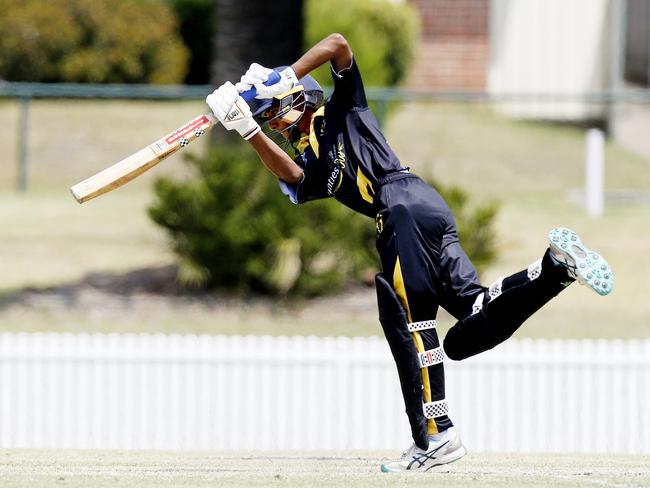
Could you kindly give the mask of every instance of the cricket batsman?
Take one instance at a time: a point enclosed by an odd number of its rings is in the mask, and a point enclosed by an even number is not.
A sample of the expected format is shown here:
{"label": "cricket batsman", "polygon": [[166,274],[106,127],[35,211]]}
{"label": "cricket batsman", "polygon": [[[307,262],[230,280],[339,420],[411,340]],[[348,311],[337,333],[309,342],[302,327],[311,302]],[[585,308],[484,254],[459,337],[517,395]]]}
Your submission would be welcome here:
{"label": "cricket batsman", "polygon": [[[576,280],[604,296],[613,288],[613,273],[604,258],[586,247],[574,231],[560,227],[549,231],[549,245],[542,257],[525,269],[485,287],[459,241],[455,220],[447,204],[437,191],[403,165],[388,144],[366,100],[362,78],[348,42],[341,34],[332,34],[315,45],[289,67],[276,68],[281,80],[269,86],[263,84],[274,70],[253,63],[237,84],[225,83],[208,96],[206,101],[225,129],[238,131],[252,146],[265,166],[278,177],[280,187],[294,205],[329,197],[375,220],[378,235],[376,242],[383,270],[375,276],[380,322],[396,364],[407,415],[414,442],[399,459],[381,465],[383,472],[422,471],[460,459],[467,452],[448,414],[443,365],[444,359],[461,360],[493,348],[507,339],[536,311]],[[330,63],[334,89],[333,94],[325,101],[322,89],[309,73],[325,63]],[[436,316],[439,305],[457,319],[441,344],[436,331]],[[257,89],[257,97],[249,106],[239,94],[253,87]]]}

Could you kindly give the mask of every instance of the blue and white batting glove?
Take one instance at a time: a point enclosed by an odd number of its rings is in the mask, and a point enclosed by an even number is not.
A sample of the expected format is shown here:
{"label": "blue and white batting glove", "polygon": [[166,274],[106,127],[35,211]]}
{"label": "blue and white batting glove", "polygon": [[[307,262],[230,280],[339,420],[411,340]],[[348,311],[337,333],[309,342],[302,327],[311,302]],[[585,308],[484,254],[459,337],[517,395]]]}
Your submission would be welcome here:
{"label": "blue and white batting glove", "polygon": [[298,82],[297,78],[293,69],[288,67],[279,72],[280,80],[274,84],[269,86],[264,85],[273,70],[260,65],[256,63],[253,63],[235,86],[240,93],[248,90],[254,86],[257,91],[256,98],[260,99],[271,98],[291,90]]}
{"label": "blue and white batting glove", "polygon": [[206,102],[220,123],[228,130],[236,130],[245,140],[249,140],[260,131],[260,126],[253,118],[249,105],[245,101],[231,82],[226,82],[218,88],[206,98]]}

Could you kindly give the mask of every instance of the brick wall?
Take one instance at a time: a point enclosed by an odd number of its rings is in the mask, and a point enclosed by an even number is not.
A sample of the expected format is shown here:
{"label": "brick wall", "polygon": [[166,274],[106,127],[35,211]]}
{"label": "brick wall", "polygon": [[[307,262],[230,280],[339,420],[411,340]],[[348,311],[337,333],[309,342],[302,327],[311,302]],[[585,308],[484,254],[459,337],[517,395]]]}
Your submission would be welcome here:
{"label": "brick wall", "polygon": [[407,0],[419,11],[421,18],[421,38],[415,61],[405,84],[412,88],[481,90],[485,88],[488,56],[488,20],[489,0]]}

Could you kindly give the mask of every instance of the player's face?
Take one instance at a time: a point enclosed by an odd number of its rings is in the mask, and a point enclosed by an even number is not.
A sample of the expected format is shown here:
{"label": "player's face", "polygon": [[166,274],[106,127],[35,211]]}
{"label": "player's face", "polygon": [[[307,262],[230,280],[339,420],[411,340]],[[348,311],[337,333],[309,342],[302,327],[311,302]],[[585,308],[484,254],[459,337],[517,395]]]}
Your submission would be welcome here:
{"label": "player's face", "polygon": [[297,126],[301,129],[300,132],[304,130],[302,127],[302,123],[305,118],[302,111],[294,110],[290,110],[282,115],[281,117],[277,117],[278,109],[273,108],[269,110],[268,114],[269,120],[268,124],[269,128],[275,132],[280,133],[286,140],[290,140],[291,136],[291,128]]}
{"label": "player's face", "polygon": [[280,117],[276,117],[277,113],[277,108],[274,108],[269,111],[268,115],[269,119],[269,128],[273,130],[282,134],[286,138],[288,135],[285,130],[292,124]]}

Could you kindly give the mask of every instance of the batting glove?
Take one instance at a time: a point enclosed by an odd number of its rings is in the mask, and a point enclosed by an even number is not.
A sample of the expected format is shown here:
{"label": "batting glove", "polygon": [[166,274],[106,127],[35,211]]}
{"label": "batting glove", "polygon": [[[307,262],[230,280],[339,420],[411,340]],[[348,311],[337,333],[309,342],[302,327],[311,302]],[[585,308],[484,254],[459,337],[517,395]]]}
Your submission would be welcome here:
{"label": "batting glove", "polygon": [[231,82],[226,82],[218,88],[206,98],[206,102],[220,123],[228,130],[236,130],[245,140],[249,140],[260,131],[260,125],[254,120],[249,106]]}
{"label": "batting glove", "polygon": [[272,98],[286,92],[293,88],[298,82],[297,78],[293,69],[288,67],[279,72],[280,80],[274,84],[269,86],[262,84],[267,81],[270,74],[274,71],[264,67],[254,62],[242,77],[240,81],[235,85],[239,92],[244,92],[252,87],[256,88],[257,92],[256,99]]}
{"label": "batting glove", "polygon": [[240,93],[247,91],[254,86],[260,85],[267,81],[270,74],[274,71],[257,63],[253,63],[239,81],[234,85]]}

